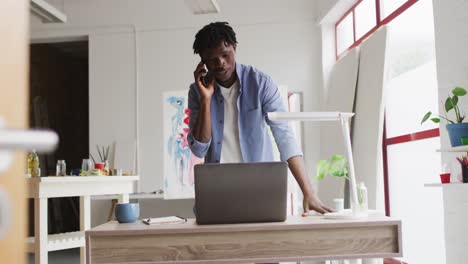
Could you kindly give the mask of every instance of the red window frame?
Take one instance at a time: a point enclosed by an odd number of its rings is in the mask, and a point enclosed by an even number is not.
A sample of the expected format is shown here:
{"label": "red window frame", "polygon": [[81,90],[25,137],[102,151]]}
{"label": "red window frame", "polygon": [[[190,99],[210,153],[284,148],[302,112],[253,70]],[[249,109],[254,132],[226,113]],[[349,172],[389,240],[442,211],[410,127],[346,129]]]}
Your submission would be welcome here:
{"label": "red window frame", "polygon": [[[382,20],[380,10],[380,1],[392,1],[390,0],[375,0],[376,4],[375,3],[376,10],[375,8],[376,25],[361,37],[358,39],[356,39],[356,34],[355,27],[356,29],[355,18],[355,8],[364,0],[358,0],[335,24],[335,49],[336,59],[338,60],[340,56],[357,46],[365,39],[373,33],[380,27],[388,23],[400,15],[419,0],[408,0],[398,8]],[[339,54],[338,55],[337,34],[337,27],[344,19],[349,13],[352,13],[353,29],[353,39],[354,41],[352,45]]]}

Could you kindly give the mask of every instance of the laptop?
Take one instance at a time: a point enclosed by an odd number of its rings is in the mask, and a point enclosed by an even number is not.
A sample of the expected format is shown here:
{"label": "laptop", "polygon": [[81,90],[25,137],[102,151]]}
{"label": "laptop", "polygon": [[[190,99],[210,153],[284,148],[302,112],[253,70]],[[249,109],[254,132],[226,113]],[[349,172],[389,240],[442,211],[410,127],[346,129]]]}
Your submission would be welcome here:
{"label": "laptop", "polygon": [[196,220],[198,224],[221,224],[244,223],[267,222],[276,222],[285,221],[286,217],[287,189],[287,162],[261,162],[259,163],[235,163],[213,164],[199,164],[194,167],[195,183],[195,210]]}

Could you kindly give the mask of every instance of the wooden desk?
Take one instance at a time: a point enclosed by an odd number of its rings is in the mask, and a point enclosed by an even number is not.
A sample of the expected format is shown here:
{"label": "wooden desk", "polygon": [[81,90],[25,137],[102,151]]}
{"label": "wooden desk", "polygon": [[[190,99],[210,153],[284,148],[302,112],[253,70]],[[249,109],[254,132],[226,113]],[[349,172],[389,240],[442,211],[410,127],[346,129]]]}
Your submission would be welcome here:
{"label": "wooden desk", "polygon": [[210,225],[198,226],[193,218],[184,224],[159,225],[148,226],[139,221],[132,224],[119,224],[114,221],[98,226],[86,232],[87,261],[92,264],[110,263],[237,263],[340,259],[363,258],[389,258],[402,256],[401,233],[401,221],[382,216],[372,216],[364,220],[329,220],[319,216],[301,217],[288,217],[287,222],[277,223],[271,223],[224,225]]}
{"label": "wooden desk", "polygon": [[[48,260],[48,251],[60,250],[71,248],[81,247],[81,263],[85,263],[85,246],[84,231],[91,228],[90,195],[96,195],[119,194],[119,198],[120,202],[128,202],[129,199],[128,194],[134,192],[136,184],[139,179],[139,176],[69,176],[61,177],[49,176],[51,177],[28,178],[27,181],[29,191],[28,198],[34,198],[34,221],[35,237],[31,237],[27,239],[28,246],[27,247],[28,252],[35,252],[35,264],[47,264]],[[48,209],[47,199],[57,197],[72,197],[74,196],[80,196],[80,227],[81,231],[50,235],[48,235]]]}

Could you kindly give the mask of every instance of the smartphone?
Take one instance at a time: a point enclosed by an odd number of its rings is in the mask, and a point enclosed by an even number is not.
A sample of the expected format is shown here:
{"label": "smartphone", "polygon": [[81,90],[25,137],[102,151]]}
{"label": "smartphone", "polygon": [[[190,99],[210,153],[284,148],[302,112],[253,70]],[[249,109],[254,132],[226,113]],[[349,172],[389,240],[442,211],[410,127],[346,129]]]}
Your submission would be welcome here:
{"label": "smartphone", "polygon": [[210,71],[209,72],[205,64],[204,65],[204,69],[203,67],[204,72],[208,73],[206,75],[201,77],[201,81],[204,86],[207,87],[208,85],[212,80],[213,76]]}

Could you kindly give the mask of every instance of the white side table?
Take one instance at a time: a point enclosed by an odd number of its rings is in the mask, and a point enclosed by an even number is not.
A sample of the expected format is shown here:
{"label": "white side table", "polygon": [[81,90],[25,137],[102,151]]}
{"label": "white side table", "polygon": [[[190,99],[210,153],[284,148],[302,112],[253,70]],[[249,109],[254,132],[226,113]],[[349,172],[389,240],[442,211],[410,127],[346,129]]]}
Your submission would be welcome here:
{"label": "white side table", "polygon": [[[117,194],[120,202],[129,202],[129,194],[135,192],[139,176],[69,176],[61,177],[52,176],[48,177],[27,178],[28,190],[28,198],[34,198],[34,222],[35,236],[27,239],[27,251],[35,253],[35,264],[48,264],[48,251],[52,251],[80,247],[80,263],[86,263],[85,257],[86,253],[84,232],[91,228],[90,196],[95,195],[102,195]],[[48,235],[48,206],[47,199],[59,197],[73,197],[80,196],[80,231],[50,235]]]}

